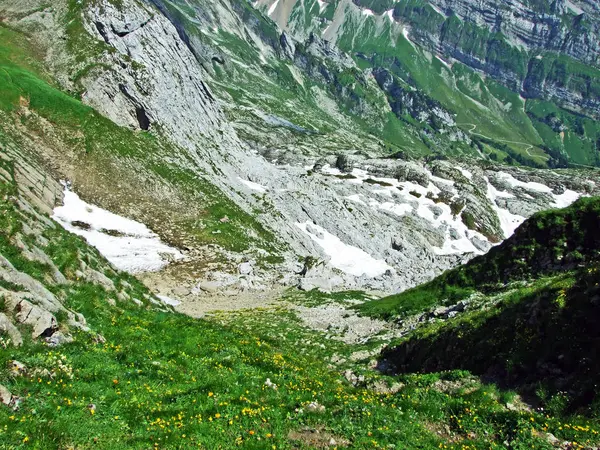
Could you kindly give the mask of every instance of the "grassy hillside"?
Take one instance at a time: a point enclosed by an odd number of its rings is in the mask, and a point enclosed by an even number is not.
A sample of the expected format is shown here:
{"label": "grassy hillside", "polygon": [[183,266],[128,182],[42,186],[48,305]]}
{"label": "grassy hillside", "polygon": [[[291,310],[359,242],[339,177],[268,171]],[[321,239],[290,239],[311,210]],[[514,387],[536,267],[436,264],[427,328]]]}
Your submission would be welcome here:
{"label": "grassy hillside", "polygon": [[[0,405],[0,447],[49,449],[64,448],[204,448],[211,449],[394,448],[500,448],[506,440],[515,448],[551,448],[546,436],[547,431],[569,442],[594,443],[599,425],[593,418],[549,416],[541,412],[509,409],[516,395],[477,381],[464,371],[404,376],[396,379],[377,374],[349,357],[364,346],[346,345],[304,328],[290,311],[280,308],[214,315],[200,321],[162,309],[151,294],[136,279],[110,269],[100,255],[78,238],[53,225],[43,224],[44,251],[69,281],[62,285],[49,282],[50,266],[29,261],[15,241],[17,234],[24,233],[22,205],[13,181],[0,183],[0,253],[19,270],[34,277],[54,293],[66,307],[84,314],[91,332],[73,332],[74,341],[53,349],[30,337],[27,327],[20,327],[25,342],[18,349],[0,335],[0,380],[16,399],[15,408]],[[84,262],[101,271],[128,298],[142,299],[138,302],[115,299],[116,292],[78,277],[76,270]],[[364,376],[364,382],[354,387],[343,375],[348,369]],[[19,291],[20,285],[2,282],[2,288]],[[12,172],[12,165],[2,163],[3,170]]]}
{"label": "grassy hillside", "polygon": [[518,389],[541,404],[553,414],[576,411],[597,416],[599,409],[598,372],[600,368],[597,350],[600,345],[600,333],[597,325],[600,318],[600,266],[594,264],[582,270],[556,277],[544,277],[525,287],[513,286],[502,293],[487,293],[488,308],[465,313],[457,319],[424,327],[405,340],[394,345],[382,356],[402,372],[437,372],[443,370],[467,370],[495,381],[504,386]]}
{"label": "grassy hillside", "polygon": [[600,260],[600,237],[597,232],[600,215],[600,198],[581,198],[568,208],[540,212],[529,219],[519,228],[513,236],[498,246],[491,249],[486,255],[478,256],[467,264],[446,272],[432,281],[399,294],[363,304],[358,307],[361,313],[387,319],[415,314],[437,305],[452,305],[476,292],[499,292],[509,283],[532,279],[560,272],[568,271]]}
{"label": "grassy hillside", "polygon": [[[82,195],[113,210],[144,221],[170,242],[178,245],[216,243],[229,250],[244,251],[255,244],[276,256],[279,245],[252,215],[240,210],[196,171],[191,170],[184,153],[164,141],[159,132],[136,132],[118,127],[72,96],[61,92],[37,62],[39,56],[26,36],[0,25],[0,183],[0,254],[24,277],[5,279],[7,263],[0,268],[0,311],[16,324],[25,341],[17,347],[0,331],[0,382],[11,394],[11,405],[0,405],[0,448],[70,449],[181,448],[230,449],[386,448],[459,449],[512,448],[551,448],[547,432],[565,441],[590,445],[598,441],[599,421],[595,418],[512,408],[516,394],[479,381],[463,370],[388,378],[369,367],[364,353],[370,346],[344,344],[325,334],[306,329],[285,302],[275,308],[211,315],[199,321],[167,309],[135,278],[115,270],[93,249],[24,202],[27,187],[19,184],[18,166],[28,160],[42,162],[44,180],[65,176],[74,180]],[[26,295],[29,276],[70,310],[84,315],[89,331],[69,330],[74,340],[52,348],[42,338],[33,340],[31,327],[22,324],[7,300],[11,295]],[[69,26],[69,45],[89,49],[75,16]],[[350,383],[347,371],[363,376],[362,382]],[[61,310],[55,316],[64,332],[65,312]],[[81,274],[89,269],[95,271],[95,281]],[[9,149],[19,157],[5,159]],[[225,214],[231,221],[219,222]]]}
{"label": "grassy hillside", "polygon": [[[25,35],[0,25],[0,132],[24,146],[28,146],[41,157],[52,161],[59,166],[57,176],[86,180],[77,186],[84,196],[91,196],[113,210],[127,213],[141,219],[171,242],[183,246],[211,243],[217,244],[228,250],[243,251],[255,246],[262,247],[276,258],[278,244],[271,232],[263,228],[255,217],[242,210],[206,179],[186,154],[163,138],[159,130],[152,132],[136,132],[118,126],[81,102],[78,98],[66,94],[58,89],[50,76],[43,71],[39,62],[40,56]],[[191,210],[187,207],[189,203],[202,204],[204,208]],[[225,224],[219,221],[226,215],[231,220]],[[144,190],[139,189],[140,183],[149,187]],[[77,39],[83,39],[78,33]]]}
{"label": "grassy hillside", "polygon": [[415,331],[408,331],[405,337],[391,344],[381,357],[397,372],[436,372],[448,370],[467,370],[503,386],[517,389],[555,413],[576,410],[594,415],[598,413],[598,359],[596,350],[600,344],[600,335],[597,324],[600,319],[600,239],[596,230],[600,219],[600,198],[583,198],[567,208],[538,213],[524,223],[513,236],[487,254],[476,258],[465,265],[447,272],[430,282],[397,295],[365,303],[357,307],[363,314],[414,324]]}

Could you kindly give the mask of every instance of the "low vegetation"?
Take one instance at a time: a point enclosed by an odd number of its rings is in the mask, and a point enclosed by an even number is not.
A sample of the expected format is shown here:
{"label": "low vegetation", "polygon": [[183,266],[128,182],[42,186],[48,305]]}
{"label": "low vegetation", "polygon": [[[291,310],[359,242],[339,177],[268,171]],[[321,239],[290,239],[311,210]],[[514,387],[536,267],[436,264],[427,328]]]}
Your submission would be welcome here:
{"label": "low vegetation", "polygon": [[600,198],[582,198],[568,208],[546,211],[536,214],[517,230],[515,234],[485,255],[477,257],[465,265],[449,271],[429,282],[399,294],[364,304],[356,307],[364,314],[385,319],[402,317],[421,312],[438,305],[452,305],[478,291],[483,293],[501,291],[507,283],[525,280],[557,272],[572,270],[581,265],[589,264],[600,259],[600,237],[597,232],[598,217],[600,217]]}

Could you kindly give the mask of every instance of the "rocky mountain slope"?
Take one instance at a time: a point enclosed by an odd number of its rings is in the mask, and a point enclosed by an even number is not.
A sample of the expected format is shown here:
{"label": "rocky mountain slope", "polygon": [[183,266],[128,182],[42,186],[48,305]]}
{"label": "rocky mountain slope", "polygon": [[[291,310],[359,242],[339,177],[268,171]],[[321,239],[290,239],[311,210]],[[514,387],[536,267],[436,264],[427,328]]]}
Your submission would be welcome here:
{"label": "rocky mountain slope", "polygon": [[[495,141],[494,149],[508,153],[497,144],[507,144],[511,158],[518,155],[530,164],[542,163],[550,157],[551,164],[579,163],[596,165],[597,161],[597,132],[593,119],[598,116],[598,6],[585,2],[498,2],[383,0],[336,1],[320,2],[313,0],[260,0],[254,3],[282,28],[304,40],[317,35],[350,54],[362,69],[387,72],[407,91],[417,90],[456,117],[458,126],[469,133],[469,125],[476,125],[480,131],[469,135],[475,139],[485,137]],[[391,106],[403,94],[387,92]],[[406,113],[394,111],[400,120],[407,121]],[[538,148],[541,152],[530,153],[531,148]]]}
{"label": "rocky mountain slope", "polygon": [[[305,26],[281,29],[260,11],[277,16],[281,7],[290,8],[289,23],[296,22],[299,2],[118,0],[53,2],[0,0],[0,401],[0,447],[73,448],[233,448],[487,448],[491,445],[515,448],[568,448],[597,446],[598,415],[580,399],[594,392],[594,355],[581,350],[593,337],[595,279],[598,173],[592,168],[547,169],[545,165],[591,164],[595,121],[548,103],[528,103],[499,83],[411,41],[411,31],[397,20],[401,11],[376,15],[376,4],[318,2],[303,12]],[[577,342],[577,350],[566,356],[568,376],[548,377],[556,362],[545,353],[538,359],[525,349],[544,347],[526,333],[518,335],[518,370],[534,372],[543,385],[532,400],[474,377],[496,360],[457,366],[451,356],[478,348],[484,356],[505,352],[511,324],[528,320],[540,335],[550,318],[569,327],[554,344],[566,354],[565,341]],[[380,373],[388,367],[372,359],[396,338],[393,348],[446,348],[448,354],[407,370],[443,372],[401,375]],[[499,342],[482,339],[483,328],[472,327],[466,347],[454,335],[471,312],[503,337]],[[506,249],[513,245],[519,256],[507,272]],[[407,312],[401,322],[385,322],[399,307]],[[511,319],[493,323],[496,304]],[[525,396],[519,376],[506,382]],[[474,267],[492,277],[491,281],[473,275]],[[557,136],[564,147],[543,147]],[[553,238],[550,252],[540,235]],[[362,37],[386,36],[375,43]],[[593,15],[592,3],[580,7]],[[535,401],[548,410],[534,410]]]}
{"label": "rocky mountain slope", "polygon": [[[509,236],[517,225],[534,212],[550,207],[566,206],[580,196],[597,193],[596,174],[582,171],[526,171],[463,158],[459,161],[407,160],[401,151],[391,158],[379,141],[352,127],[352,115],[330,112],[343,125],[328,133],[303,123],[299,125],[273,114],[272,103],[291,110],[302,104],[301,112],[316,107],[301,94],[289,104],[276,96],[245,106],[259,94],[248,86],[274,68],[291,70],[314,96],[336,105],[330,78],[341,81],[339,69],[357,71],[355,61],[316,37],[304,47],[285,37],[246,3],[213,5],[199,24],[168,3],[156,6],[131,0],[120,4],[66,4],[43,8],[7,2],[4,11],[12,25],[30,34],[30,42],[24,44],[14,31],[6,30],[7,118],[2,127],[12,136],[25,132],[32,147],[41,122],[45,147],[40,156],[53,168],[56,178],[71,180],[73,191],[91,203],[149,225],[161,238],[183,251],[183,259],[146,281],[166,294],[200,304],[207,290],[224,289],[231,295],[246,289],[262,290],[298,284],[306,289],[342,287],[397,291],[413,286],[484,251]],[[33,49],[45,51],[47,70],[25,66],[15,59],[24,54],[31,58]],[[452,122],[452,118],[434,104],[413,109],[415,114],[434,114],[427,120]],[[249,55],[266,61],[256,70],[235,59]],[[65,96],[53,87],[54,82],[80,96],[81,102]],[[232,86],[249,73],[256,73],[236,88],[249,95],[237,98]],[[25,71],[27,84],[10,75]],[[365,83],[377,92],[377,78]],[[272,93],[281,93],[282,86],[277,82]],[[293,64],[283,62],[292,52]],[[65,144],[74,150],[64,153]],[[288,144],[278,145],[294,135]]]}

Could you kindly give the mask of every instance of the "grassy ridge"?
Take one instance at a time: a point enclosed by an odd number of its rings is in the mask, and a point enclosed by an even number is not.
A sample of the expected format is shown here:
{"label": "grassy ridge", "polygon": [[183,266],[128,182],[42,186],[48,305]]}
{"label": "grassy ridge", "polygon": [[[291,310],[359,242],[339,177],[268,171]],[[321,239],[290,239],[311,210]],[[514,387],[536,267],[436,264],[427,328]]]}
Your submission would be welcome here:
{"label": "grassy ridge", "polygon": [[599,403],[598,376],[600,360],[597,356],[597,349],[600,345],[600,333],[597,325],[600,318],[600,266],[594,265],[584,270],[560,277],[539,279],[531,286],[518,288],[501,295],[499,300],[489,309],[467,313],[456,320],[423,328],[382,355],[402,372],[437,372],[441,370],[468,370],[476,374],[485,376],[512,388],[517,388],[537,399],[554,415],[574,411],[597,415]]}
{"label": "grassy ridge", "polygon": [[600,257],[600,236],[597,232],[600,215],[600,198],[582,198],[567,208],[540,212],[529,219],[519,228],[513,236],[491,250],[488,254],[477,257],[465,265],[446,272],[432,281],[399,294],[366,303],[357,307],[362,314],[388,319],[399,316],[405,316],[421,312],[440,304],[451,305],[467,297],[476,291],[488,292],[500,289],[507,283],[573,269],[580,265],[597,261]]}
{"label": "grassy ridge", "polygon": [[397,295],[365,303],[356,307],[361,313],[390,320],[425,312],[436,306],[449,306],[468,299],[467,311],[450,320],[421,320],[416,330],[389,346],[382,357],[399,372],[436,372],[448,370],[467,370],[520,391],[534,398],[554,414],[576,411],[594,415],[598,413],[598,371],[600,363],[596,353],[600,340],[597,324],[600,319],[600,238],[597,231],[600,218],[600,198],[581,198],[568,208],[541,212],[530,218],[505,242],[466,264],[443,274],[430,282]]}

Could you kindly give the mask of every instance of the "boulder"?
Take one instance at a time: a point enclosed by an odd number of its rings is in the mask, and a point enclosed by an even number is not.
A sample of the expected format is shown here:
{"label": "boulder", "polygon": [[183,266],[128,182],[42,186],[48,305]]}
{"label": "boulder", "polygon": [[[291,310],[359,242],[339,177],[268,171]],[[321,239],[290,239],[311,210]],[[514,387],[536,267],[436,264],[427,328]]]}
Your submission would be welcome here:
{"label": "boulder", "polygon": [[12,402],[12,395],[10,391],[4,386],[0,384],[0,400],[4,405],[9,406]]}
{"label": "boulder", "polygon": [[49,337],[45,338],[46,343],[50,347],[57,347],[69,343],[73,342],[73,338],[71,335],[65,334],[59,331],[54,333]]}
{"label": "boulder", "polygon": [[16,347],[22,346],[23,340],[21,334],[18,329],[17,329],[6,315],[0,312],[0,332],[8,335],[12,344]]}
{"label": "boulder", "polygon": [[249,275],[253,272],[253,268],[251,263],[249,262],[244,262],[238,266],[239,273],[243,275]]}
{"label": "boulder", "polygon": [[48,311],[38,306],[33,304],[26,300],[23,300],[17,305],[15,318],[20,323],[31,326],[33,327],[32,336],[35,339],[41,337],[50,337],[58,328],[58,324],[56,318]]}

